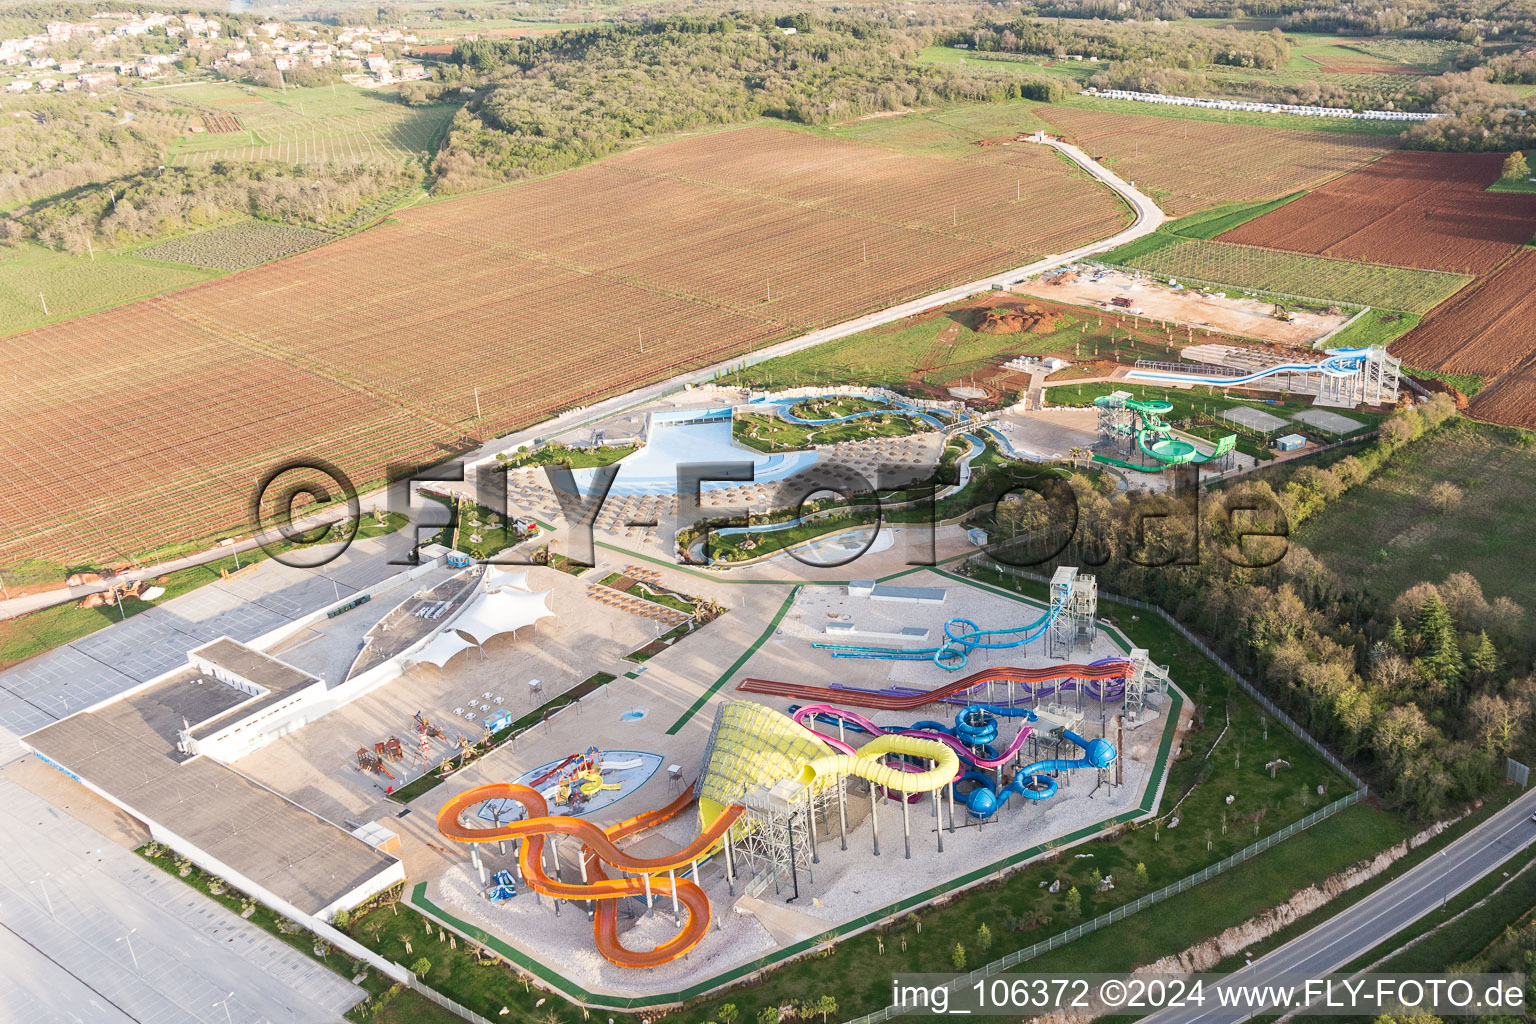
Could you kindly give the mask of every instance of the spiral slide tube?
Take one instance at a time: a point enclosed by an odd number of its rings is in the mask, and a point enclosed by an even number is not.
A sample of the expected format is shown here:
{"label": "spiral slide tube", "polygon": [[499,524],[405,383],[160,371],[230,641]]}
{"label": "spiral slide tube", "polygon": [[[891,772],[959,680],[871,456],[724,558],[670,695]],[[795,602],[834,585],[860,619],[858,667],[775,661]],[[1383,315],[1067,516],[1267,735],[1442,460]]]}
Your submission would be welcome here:
{"label": "spiral slide tube", "polygon": [[[502,783],[478,787],[457,795],[442,807],[437,817],[437,829],[447,838],[460,843],[483,843],[522,838],[519,862],[524,881],[537,892],[554,898],[595,901],[594,937],[598,951],[611,962],[627,968],[653,967],[679,958],[697,945],[707,932],[711,913],[707,894],[694,882],[674,875],[709,855],[744,811],[740,804],[727,807],[694,841],[672,854],[651,858],[635,858],[617,847],[617,841],[670,820],[693,804],[692,786],[671,804],[631,818],[604,830],[581,818],[548,815],[548,804],[538,791],[526,786]],[[619,944],[616,931],[617,900],[638,896],[650,903],[662,897],[674,898],[688,913],[677,936],[648,951],[633,951]],[[581,841],[580,855],[585,881],[568,884],[546,873],[543,862],[545,835],[573,835]],[[509,799],[523,805],[525,819],[489,828],[468,827],[461,822],[464,812],[484,801]],[[609,878],[603,867],[604,863],[647,877]]]}
{"label": "spiral slide tube", "polygon": [[1085,755],[1076,759],[1051,759],[1035,762],[1022,768],[1008,785],[997,789],[993,777],[981,772],[966,772],[956,782],[971,782],[976,787],[965,793],[956,792],[955,799],[965,804],[971,816],[984,819],[996,813],[1013,794],[1029,800],[1043,800],[1054,796],[1058,789],[1057,780],[1041,773],[1059,771],[1070,771],[1086,767],[1105,768],[1114,764],[1118,754],[1112,743],[1102,737],[1088,740],[1070,730],[1063,730],[1063,737],[1080,747]]}
{"label": "spiral slide tube", "polygon": [[[1004,751],[999,754],[992,745],[997,733],[994,719],[990,733],[974,728],[967,734],[954,735],[938,722],[920,722],[906,728],[878,726],[858,713],[826,704],[805,705],[792,712],[794,722],[809,729],[825,742],[838,749],[853,749],[836,737],[824,734],[806,724],[809,719],[813,724],[830,718],[841,719],[860,732],[878,737],[885,735],[905,735],[942,743],[954,750],[957,756],[972,766],[990,768],[1004,764],[1015,755],[1032,732],[1029,726],[1024,727]],[[966,711],[977,708],[993,714],[1033,718],[1033,712],[983,705],[971,705]],[[957,725],[957,733],[964,727]]]}
{"label": "spiral slide tube", "polygon": [[[842,752],[818,758],[802,767],[798,780],[803,785],[809,785],[820,775],[832,774],[853,775],[887,791],[922,794],[940,789],[954,780],[959,773],[959,756],[952,748],[935,740],[897,734],[880,734],[853,753]],[[934,762],[932,769],[912,771],[908,767],[885,763],[884,758],[893,755],[924,759]]]}

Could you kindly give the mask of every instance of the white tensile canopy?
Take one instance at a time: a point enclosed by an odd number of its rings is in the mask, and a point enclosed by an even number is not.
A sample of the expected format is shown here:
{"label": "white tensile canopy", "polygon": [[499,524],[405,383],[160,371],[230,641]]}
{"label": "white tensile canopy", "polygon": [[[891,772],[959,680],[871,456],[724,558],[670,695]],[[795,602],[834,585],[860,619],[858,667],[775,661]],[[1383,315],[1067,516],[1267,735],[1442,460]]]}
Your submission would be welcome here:
{"label": "white tensile canopy", "polygon": [[532,593],[521,591],[501,590],[481,595],[453,624],[453,628],[466,634],[482,644],[498,634],[512,631],[554,614],[545,603],[551,591]]}
{"label": "white tensile canopy", "polygon": [[515,571],[499,568],[489,564],[485,570],[484,582],[485,588],[489,593],[504,589],[512,589],[529,592],[528,579],[529,573],[525,571]]}
{"label": "white tensile canopy", "polygon": [[432,663],[440,668],[456,655],[464,650],[476,646],[474,642],[463,637],[451,630],[447,630],[440,634],[414,655],[410,656],[405,660],[416,663]]}

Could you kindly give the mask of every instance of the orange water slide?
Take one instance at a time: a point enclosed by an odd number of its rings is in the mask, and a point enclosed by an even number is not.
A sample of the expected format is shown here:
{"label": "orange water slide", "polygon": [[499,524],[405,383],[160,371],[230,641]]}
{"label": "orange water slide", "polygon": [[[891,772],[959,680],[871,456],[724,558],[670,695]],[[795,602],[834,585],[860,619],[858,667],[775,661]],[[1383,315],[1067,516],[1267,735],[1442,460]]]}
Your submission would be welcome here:
{"label": "orange water slide", "polygon": [[754,678],[746,678],[736,688],[741,691],[886,710],[910,710],[919,708],[989,682],[1011,682],[1031,683],[1072,678],[1088,680],[1101,680],[1125,677],[1133,670],[1128,661],[1102,665],[1063,664],[1039,669],[1004,667],[984,669],[926,692],[914,694],[890,694],[832,688]]}
{"label": "orange water slide", "polygon": [[[603,830],[582,818],[548,815],[547,803],[537,790],[516,784],[491,784],[463,792],[441,807],[436,824],[443,836],[463,844],[523,839],[519,860],[522,877],[533,890],[553,898],[596,901],[593,938],[600,953],[614,964],[635,969],[668,963],[690,951],[705,936],[712,915],[707,895],[694,881],[658,872],[676,872],[707,856],[744,811],[739,804],[727,808],[692,842],[674,853],[652,858],[635,858],[616,846],[616,841],[656,826],[680,814],[693,804],[692,786],[671,804],[643,813]],[[645,897],[648,892],[653,903],[675,897],[688,914],[676,936],[649,951],[635,951],[622,946],[617,939],[617,900],[636,896]],[[543,862],[545,835],[567,835],[579,838],[586,881],[566,883],[545,873]],[[471,828],[460,823],[461,814],[473,806],[494,799],[512,799],[524,807],[526,818],[491,828]],[[610,878],[602,866],[606,864],[650,877],[649,887],[644,878]]]}

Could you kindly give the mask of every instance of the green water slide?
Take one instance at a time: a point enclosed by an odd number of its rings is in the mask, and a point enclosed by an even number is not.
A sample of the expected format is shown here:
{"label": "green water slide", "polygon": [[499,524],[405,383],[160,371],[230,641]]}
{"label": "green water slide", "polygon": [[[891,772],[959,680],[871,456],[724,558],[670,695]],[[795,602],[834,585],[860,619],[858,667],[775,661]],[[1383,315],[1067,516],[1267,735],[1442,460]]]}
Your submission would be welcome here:
{"label": "green water slide", "polygon": [[1095,461],[1144,472],[1157,472],[1170,465],[1207,463],[1229,454],[1235,449],[1236,435],[1227,435],[1217,440],[1215,448],[1210,454],[1203,453],[1192,443],[1177,437],[1162,417],[1172,411],[1173,404],[1164,400],[1139,401],[1119,393],[1095,399],[1095,406],[1102,408],[1125,408],[1136,415],[1136,425],[1123,425],[1117,429],[1133,435],[1138,448],[1157,463],[1152,466],[1143,466],[1099,454],[1094,455]]}

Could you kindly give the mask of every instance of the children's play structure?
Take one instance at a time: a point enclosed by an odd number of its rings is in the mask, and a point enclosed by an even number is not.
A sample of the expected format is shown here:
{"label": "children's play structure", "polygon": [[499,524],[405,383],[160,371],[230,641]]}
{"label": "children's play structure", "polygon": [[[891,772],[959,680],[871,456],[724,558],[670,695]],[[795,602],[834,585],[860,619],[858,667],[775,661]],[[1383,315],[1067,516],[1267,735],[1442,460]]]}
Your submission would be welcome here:
{"label": "children's play structure", "polygon": [[1171,465],[1216,463],[1224,469],[1229,463],[1236,444],[1236,435],[1226,435],[1217,440],[1211,454],[1204,453],[1192,443],[1174,435],[1172,429],[1162,418],[1173,410],[1173,404],[1162,400],[1138,401],[1123,390],[1094,400],[1098,415],[1099,444],[1129,456],[1132,444],[1153,461],[1148,466],[1096,452],[1095,461],[1144,472],[1159,472]]}

